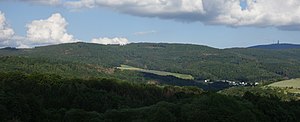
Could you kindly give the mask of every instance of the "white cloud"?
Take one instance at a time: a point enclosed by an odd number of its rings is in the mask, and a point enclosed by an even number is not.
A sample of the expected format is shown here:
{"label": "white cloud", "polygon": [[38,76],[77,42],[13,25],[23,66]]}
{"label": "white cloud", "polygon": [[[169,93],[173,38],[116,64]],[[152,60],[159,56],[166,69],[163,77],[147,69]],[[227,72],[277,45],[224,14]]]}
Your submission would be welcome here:
{"label": "white cloud", "polygon": [[[268,27],[276,27],[280,29],[291,30],[300,30],[300,0],[78,0],[80,1],[70,1],[65,3],[65,6],[76,8],[82,8],[105,7],[124,13],[137,16],[148,17],[156,17],[164,19],[171,19],[181,21],[199,21],[205,24],[214,24],[225,25],[234,27],[243,26]],[[247,3],[247,6],[242,8],[240,4],[243,1]]]}
{"label": "white cloud", "polygon": [[11,46],[11,47],[26,48],[38,46],[48,45],[52,44],[69,43],[80,41],[78,40],[73,38],[73,35],[68,34],[66,28],[68,24],[64,18],[58,13],[52,14],[48,19],[42,20],[34,20],[30,23],[26,25],[27,29],[27,35],[26,37],[15,35],[13,30],[6,25],[5,20],[4,14],[1,13],[0,16],[0,47]]}
{"label": "white cloud", "polygon": [[153,34],[157,32],[158,31],[152,30],[150,31],[142,31],[133,33],[133,35],[144,35]]}
{"label": "white cloud", "polygon": [[78,41],[80,41],[73,38],[73,35],[68,34],[67,32],[66,27],[68,24],[66,21],[59,13],[54,13],[56,14],[52,14],[48,19],[44,20],[35,20],[25,26],[28,28],[27,33],[27,37],[29,41],[30,39],[30,45],[45,45],[50,44],[69,43]]}
{"label": "white cloud", "polygon": [[103,7],[107,7],[125,13],[133,15],[141,16],[156,17],[168,19],[176,19],[184,21],[192,21],[191,18],[187,18],[183,19],[185,15],[185,17],[198,17],[195,15],[200,14],[205,14],[203,13],[204,11],[202,5],[202,0],[83,0],[79,1],[70,1],[65,3],[65,6],[76,8],[84,8]]}
{"label": "white cloud", "polygon": [[[29,48],[36,46],[48,45],[52,44],[69,43],[81,41],[73,38],[73,37],[74,36],[67,33],[66,27],[68,24],[64,18],[58,13],[52,14],[48,19],[40,20],[35,20],[25,26],[28,28],[26,37],[15,35],[14,30],[7,25],[6,20],[4,13],[3,14],[0,10],[0,48],[5,47]],[[125,45],[129,43],[129,41],[125,38],[99,38],[95,39],[92,39],[91,42],[94,43],[103,44],[107,45],[108,44],[112,44]]]}
{"label": "white cloud", "polygon": [[240,5],[240,0],[204,0],[204,6],[208,9],[206,9],[208,13],[213,13],[214,17],[211,19],[214,21],[209,21],[209,23],[216,24],[223,24],[233,26],[256,26],[261,27],[272,26],[279,27],[283,26],[294,25],[299,26],[300,22],[300,1],[296,0],[278,0],[274,1],[266,0],[247,0],[247,7],[243,10]]}
{"label": "white cloud", "polygon": [[112,44],[125,45],[129,43],[128,39],[124,38],[94,38],[96,39],[92,39],[91,42],[94,43],[108,45],[108,44]]}
{"label": "white cloud", "polygon": [[11,40],[13,37],[15,33],[13,29],[9,27],[6,21],[6,19],[4,13],[3,14],[0,10],[0,47],[3,47],[11,45],[12,41]]}
{"label": "white cloud", "polygon": [[30,2],[39,4],[48,5],[59,5],[63,2],[60,0],[20,0],[18,1]]}
{"label": "white cloud", "polygon": [[66,8],[67,7],[70,7],[74,9],[75,8],[94,8],[96,4],[95,1],[96,0],[86,0],[82,1],[70,1],[65,3]]}
{"label": "white cloud", "polygon": [[6,20],[4,13],[3,14],[0,10],[0,39],[7,39],[11,38],[14,34],[14,30],[7,25]]}

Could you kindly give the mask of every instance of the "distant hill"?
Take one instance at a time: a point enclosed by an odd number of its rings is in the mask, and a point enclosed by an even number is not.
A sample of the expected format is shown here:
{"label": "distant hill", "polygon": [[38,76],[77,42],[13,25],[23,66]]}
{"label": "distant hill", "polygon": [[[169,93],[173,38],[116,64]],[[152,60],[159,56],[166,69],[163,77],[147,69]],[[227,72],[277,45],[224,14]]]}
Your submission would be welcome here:
{"label": "distant hill", "polygon": [[258,81],[274,81],[289,78],[296,78],[300,77],[300,49],[272,50],[264,50],[253,48],[218,49],[200,45],[182,44],[152,43],[134,43],[122,46],[116,45],[105,45],[86,43],[70,43],[68,44],[63,44],[39,47],[31,49],[4,49],[0,50],[0,72],[14,71],[48,73],[57,73],[64,76],[85,78],[92,77],[111,77],[119,79],[125,79],[131,81],[143,81],[142,74],[132,71],[121,71],[115,68],[123,65],[127,65],[139,68],[191,75],[197,80],[211,79],[212,80],[227,80],[251,82]]}
{"label": "distant hill", "polygon": [[300,48],[300,44],[271,44],[267,45],[260,45],[248,47],[251,48],[266,49],[289,49]]}
{"label": "distant hill", "polygon": [[17,48],[13,47],[3,47],[5,48],[0,48],[0,50],[12,50],[10,51],[15,50],[19,50]]}

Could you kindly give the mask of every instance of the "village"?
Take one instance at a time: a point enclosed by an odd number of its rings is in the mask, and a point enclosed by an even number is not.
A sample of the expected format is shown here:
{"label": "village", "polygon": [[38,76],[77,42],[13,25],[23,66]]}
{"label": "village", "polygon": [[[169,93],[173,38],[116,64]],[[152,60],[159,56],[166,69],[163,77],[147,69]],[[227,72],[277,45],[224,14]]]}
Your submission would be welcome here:
{"label": "village", "polygon": [[231,86],[256,86],[260,84],[257,82],[251,82],[249,83],[241,81],[237,81],[223,80],[219,80],[213,81],[209,79],[204,80],[205,83],[210,83],[219,82],[226,83]]}

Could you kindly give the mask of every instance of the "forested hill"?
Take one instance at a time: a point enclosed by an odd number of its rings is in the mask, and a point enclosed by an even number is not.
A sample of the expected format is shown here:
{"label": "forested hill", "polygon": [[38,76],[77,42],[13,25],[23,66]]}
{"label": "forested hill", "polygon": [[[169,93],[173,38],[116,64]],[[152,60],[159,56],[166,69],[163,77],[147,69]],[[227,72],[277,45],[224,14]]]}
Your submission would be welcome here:
{"label": "forested hill", "polygon": [[221,79],[245,81],[265,81],[276,80],[286,78],[291,78],[300,77],[300,49],[273,50],[249,48],[231,49],[218,49],[205,46],[185,44],[146,43],[134,43],[122,46],[114,45],[104,45],[85,43],[71,43],[69,44],[64,44],[40,47],[29,49],[23,49],[5,48],[0,50],[0,62],[1,70],[10,71],[18,70],[21,71],[26,70],[35,69],[39,72],[44,72],[42,69],[48,69],[45,72],[57,72],[63,74],[78,76],[85,74],[86,75],[99,75],[96,73],[101,72],[101,75],[116,74],[113,76],[125,76],[118,74],[122,73],[114,68],[123,64],[141,68],[172,72],[185,74],[189,74],[198,79]]}
{"label": "forested hill", "polygon": [[[292,122],[297,122],[300,118],[300,101],[281,101],[280,96],[285,96],[285,94],[279,91],[255,88],[255,92],[246,92],[241,96],[234,97],[211,92],[206,92],[200,89],[193,87],[162,86],[158,86],[147,84],[138,84],[109,79],[92,79],[88,80],[76,79],[67,79],[54,75],[46,75],[38,74],[30,75],[15,73],[0,73],[0,121],[3,122],[135,122],[139,121],[148,122],[200,122],[204,121],[221,122],[239,122],[247,120],[250,122],[279,122],[283,121]],[[264,95],[254,94],[261,91]],[[239,90],[239,93],[244,91]]]}
{"label": "forested hill", "polygon": [[252,46],[248,48],[252,48],[267,49],[289,49],[300,48],[300,44],[287,44],[283,43],[285,44],[276,44],[262,45]]}

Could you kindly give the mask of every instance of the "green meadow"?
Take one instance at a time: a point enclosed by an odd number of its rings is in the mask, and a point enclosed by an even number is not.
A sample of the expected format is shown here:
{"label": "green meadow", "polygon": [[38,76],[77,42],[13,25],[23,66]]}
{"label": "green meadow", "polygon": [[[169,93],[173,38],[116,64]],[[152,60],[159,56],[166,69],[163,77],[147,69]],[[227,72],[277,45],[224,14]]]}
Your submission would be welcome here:
{"label": "green meadow", "polygon": [[300,78],[298,78],[296,79],[286,80],[273,83],[268,86],[282,87],[287,87],[300,88]]}
{"label": "green meadow", "polygon": [[126,65],[122,65],[119,67],[117,67],[117,69],[124,70],[128,70],[137,71],[141,72],[150,73],[163,76],[172,76],[183,79],[192,80],[194,79],[194,77],[190,75],[177,73],[168,72],[155,70],[150,70],[139,68],[134,67]]}
{"label": "green meadow", "polygon": [[288,91],[292,93],[300,93],[300,78],[296,78],[298,79],[293,79],[281,81],[270,84],[269,86],[274,87],[286,88],[287,90]]}

